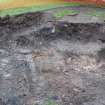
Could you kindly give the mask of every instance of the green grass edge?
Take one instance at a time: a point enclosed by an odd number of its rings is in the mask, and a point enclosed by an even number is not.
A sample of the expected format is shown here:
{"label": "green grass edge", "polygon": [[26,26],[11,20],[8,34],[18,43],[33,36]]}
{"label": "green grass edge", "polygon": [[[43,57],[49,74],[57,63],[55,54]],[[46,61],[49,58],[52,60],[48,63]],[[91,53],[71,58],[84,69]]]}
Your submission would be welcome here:
{"label": "green grass edge", "polygon": [[81,4],[77,3],[62,3],[60,4],[53,4],[45,5],[35,6],[35,5],[28,7],[15,8],[7,9],[0,10],[0,17],[4,17],[8,15],[11,16],[22,14],[26,13],[31,12],[43,11],[56,8],[60,7],[71,6],[78,6]]}

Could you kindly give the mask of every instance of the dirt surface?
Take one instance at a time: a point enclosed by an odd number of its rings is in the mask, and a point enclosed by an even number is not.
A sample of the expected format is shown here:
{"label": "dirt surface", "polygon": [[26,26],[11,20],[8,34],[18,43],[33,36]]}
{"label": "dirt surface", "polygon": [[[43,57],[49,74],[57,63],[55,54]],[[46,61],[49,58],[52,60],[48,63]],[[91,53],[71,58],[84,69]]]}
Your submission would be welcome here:
{"label": "dirt surface", "polygon": [[0,18],[0,105],[46,105],[47,100],[51,100],[55,102],[59,105],[105,105],[105,23],[70,23],[68,22],[55,20],[54,18],[45,13],[37,13],[32,13],[11,17]]}

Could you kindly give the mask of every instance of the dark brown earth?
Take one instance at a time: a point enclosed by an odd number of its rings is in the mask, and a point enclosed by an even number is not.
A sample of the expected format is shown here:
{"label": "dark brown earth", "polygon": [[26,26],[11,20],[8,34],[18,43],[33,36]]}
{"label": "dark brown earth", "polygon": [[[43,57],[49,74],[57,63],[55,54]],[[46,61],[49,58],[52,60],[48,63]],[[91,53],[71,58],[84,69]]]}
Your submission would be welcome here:
{"label": "dark brown earth", "polygon": [[37,12],[39,13],[30,13],[17,16],[10,17],[8,16],[4,18],[0,18],[0,105],[46,105],[47,99],[57,103],[59,105],[105,105],[105,23],[72,23],[61,21],[56,20],[51,17],[47,17],[46,13]]}

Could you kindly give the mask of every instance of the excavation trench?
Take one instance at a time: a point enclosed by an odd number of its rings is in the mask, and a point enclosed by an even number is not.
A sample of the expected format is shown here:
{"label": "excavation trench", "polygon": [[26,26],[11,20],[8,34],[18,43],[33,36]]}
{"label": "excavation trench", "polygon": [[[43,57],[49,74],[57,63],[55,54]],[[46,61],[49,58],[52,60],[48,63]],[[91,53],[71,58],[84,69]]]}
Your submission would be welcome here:
{"label": "excavation trench", "polygon": [[4,18],[0,18],[0,105],[44,105],[49,100],[58,103],[58,105],[105,105],[105,23],[72,23],[61,21],[56,21],[55,19],[48,17],[43,13],[37,12],[39,13],[31,13],[15,16],[10,17],[8,16]]}

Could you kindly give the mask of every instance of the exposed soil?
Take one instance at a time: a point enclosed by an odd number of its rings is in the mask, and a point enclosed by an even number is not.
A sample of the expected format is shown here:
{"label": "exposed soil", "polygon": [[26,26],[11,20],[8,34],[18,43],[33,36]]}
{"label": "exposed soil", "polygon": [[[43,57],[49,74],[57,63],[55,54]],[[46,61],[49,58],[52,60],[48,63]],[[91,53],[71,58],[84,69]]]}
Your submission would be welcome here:
{"label": "exposed soil", "polygon": [[58,21],[50,17],[46,17],[45,18],[46,14],[37,12],[39,13],[32,13],[18,16],[1,18],[0,21],[0,105],[45,105],[47,99],[52,100],[60,105],[105,105],[105,23],[86,23],[88,24],[80,23],[70,23],[66,22]]}

